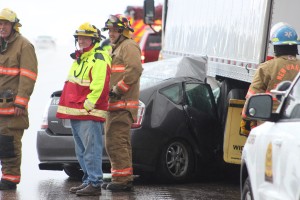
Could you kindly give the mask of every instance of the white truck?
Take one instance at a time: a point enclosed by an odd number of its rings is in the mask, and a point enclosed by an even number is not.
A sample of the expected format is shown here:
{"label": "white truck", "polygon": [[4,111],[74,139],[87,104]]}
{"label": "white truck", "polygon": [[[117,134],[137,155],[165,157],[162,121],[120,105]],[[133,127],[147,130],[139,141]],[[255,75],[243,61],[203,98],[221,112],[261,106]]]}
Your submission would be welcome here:
{"label": "white truck", "polygon": [[300,73],[293,82],[285,81],[279,84],[276,89],[270,91],[280,100],[280,104],[276,113],[272,113],[273,96],[269,94],[258,94],[250,97],[246,108],[246,115],[251,119],[266,121],[263,124],[252,130],[243,149],[242,156],[241,172],[240,177],[241,200],[253,199],[258,200],[300,200],[300,171],[298,170],[300,162],[299,156],[300,148],[300,137],[299,133],[300,125]]}
{"label": "white truck", "polygon": [[[299,13],[300,4],[299,0],[216,0],[165,0],[163,5],[162,40],[162,46],[161,55],[163,59],[185,56],[202,57],[206,57],[208,70],[207,75],[220,83],[220,95],[217,102],[219,119],[224,133],[223,144],[223,157],[225,162],[235,164],[240,164],[242,150],[247,137],[240,135],[241,110],[244,103],[244,98],[256,70],[259,64],[273,57],[273,48],[269,42],[269,34],[271,26],[278,22],[285,22],[291,25],[300,33],[300,11]],[[154,17],[154,0],[144,0],[144,21],[148,24],[152,24]]]}

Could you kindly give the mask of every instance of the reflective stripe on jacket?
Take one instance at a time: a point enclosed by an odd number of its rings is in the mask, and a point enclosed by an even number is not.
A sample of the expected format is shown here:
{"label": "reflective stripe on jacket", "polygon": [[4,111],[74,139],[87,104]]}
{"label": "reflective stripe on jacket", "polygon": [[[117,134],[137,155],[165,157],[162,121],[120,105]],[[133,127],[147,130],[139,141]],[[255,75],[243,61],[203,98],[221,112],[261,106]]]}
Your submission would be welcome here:
{"label": "reflective stripe on jacket", "polygon": [[134,40],[126,38],[122,36],[121,40],[117,44],[113,46],[112,57],[112,71],[110,85],[110,89],[116,88],[121,97],[117,98],[111,97],[109,100],[109,111],[122,110],[128,110],[131,114],[134,120],[136,119],[138,108],[140,84],[140,77],[143,70],[141,62],[141,51],[139,46]]}
{"label": "reflective stripe on jacket", "polygon": [[115,170],[117,169],[111,169],[112,176],[115,177],[119,177],[133,175],[133,169],[131,168],[127,168],[123,169]]}
{"label": "reflective stripe on jacket", "polygon": [[[107,52],[99,49],[99,43],[96,43],[94,47],[89,51],[82,54],[80,58],[81,62],[74,61],[72,66],[69,72],[67,81],[65,83],[62,94],[60,100],[56,116],[59,118],[70,119],[90,120],[101,121],[105,121],[106,116],[106,112],[108,108],[108,101],[109,85],[111,69],[110,70],[111,62],[111,58]],[[84,104],[88,100],[88,104],[94,109],[88,111],[84,108]]]}
{"label": "reflective stripe on jacket", "polygon": [[1,180],[2,179],[18,184],[19,183],[20,183],[21,176],[17,175],[12,175],[2,174]]}

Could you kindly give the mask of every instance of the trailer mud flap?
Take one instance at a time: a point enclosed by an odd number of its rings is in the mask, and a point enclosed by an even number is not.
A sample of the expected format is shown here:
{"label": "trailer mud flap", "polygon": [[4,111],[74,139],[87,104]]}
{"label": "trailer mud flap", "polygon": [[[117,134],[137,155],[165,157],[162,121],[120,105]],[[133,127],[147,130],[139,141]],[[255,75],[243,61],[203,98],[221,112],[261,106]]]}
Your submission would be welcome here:
{"label": "trailer mud flap", "polygon": [[246,141],[247,137],[240,134],[240,129],[241,115],[243,107],[245,100],[230,99],[229,103],[227,116],[226,121],[224,137],[224,142],[223,147],[224,155],[223,157],[225,162],[235,164],[241,164],[241,156],[244,145]]}

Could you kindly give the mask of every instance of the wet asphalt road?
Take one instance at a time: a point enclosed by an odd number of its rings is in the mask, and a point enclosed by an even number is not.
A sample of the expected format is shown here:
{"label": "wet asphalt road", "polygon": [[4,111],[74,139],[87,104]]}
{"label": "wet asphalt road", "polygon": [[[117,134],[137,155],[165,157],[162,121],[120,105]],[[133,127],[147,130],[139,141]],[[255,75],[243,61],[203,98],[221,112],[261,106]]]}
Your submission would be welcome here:
{"label": "wet asphalt road", "polygon": [[79,197],[74,194],[69,193],[69,188],[81,184],[80,180],[73,180],[71,179],[61,171],[32,171],[22,176],[22,180],[16,191],[0,191],[0,199],[3,200],[80,200],[97,200],[95,199],[105,200],[180,200],[236,200],[240,199],[239,188],[238,182],[226,180],[222,180],[205,181],[193,183],[165,185],[152,183],[151,184],[136,180],[134,186],[134,190],[130,192],[118,192],[113,193],[106,190],[102,190],[102,195],[97,197]]}

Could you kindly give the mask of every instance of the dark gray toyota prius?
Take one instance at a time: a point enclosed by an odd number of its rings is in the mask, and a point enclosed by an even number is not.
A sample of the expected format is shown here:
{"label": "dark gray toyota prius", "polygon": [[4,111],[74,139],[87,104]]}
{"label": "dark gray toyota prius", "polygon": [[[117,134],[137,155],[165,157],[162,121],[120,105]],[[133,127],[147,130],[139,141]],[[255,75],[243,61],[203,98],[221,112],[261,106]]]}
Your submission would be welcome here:
{"label": "dark gray toyota prius", "polygon": [[[219,87],[215,82],[207,83],[206,72],[206,63],[205,59],[198,59],[187,57],[175,58],[143,64],[144,70],[141,79],[140,104],[137,124],[133,124],[131,131],[131,136],[133,155],[134,174],[144,174],[151,175],[161,181],[170,182],[180,182],[189,180],[193,175],[214,163],[216,155],[215,152],[219,150],[221,138],[220,133],[220,128],[215,100],[218,96]],[[50,102],[46,109],[44,116],[43,123],[37,135],[37,151],[40,162],[39,167],[42,170],[63,170],[71,177],[82,177],[82,172],[75,156],[74,143],[69,122],[68,120],[62,120],[55,117],[61,91],[52,93]],[[103,172],[110,172],[110,162],[104,150],[103,161]]]}

